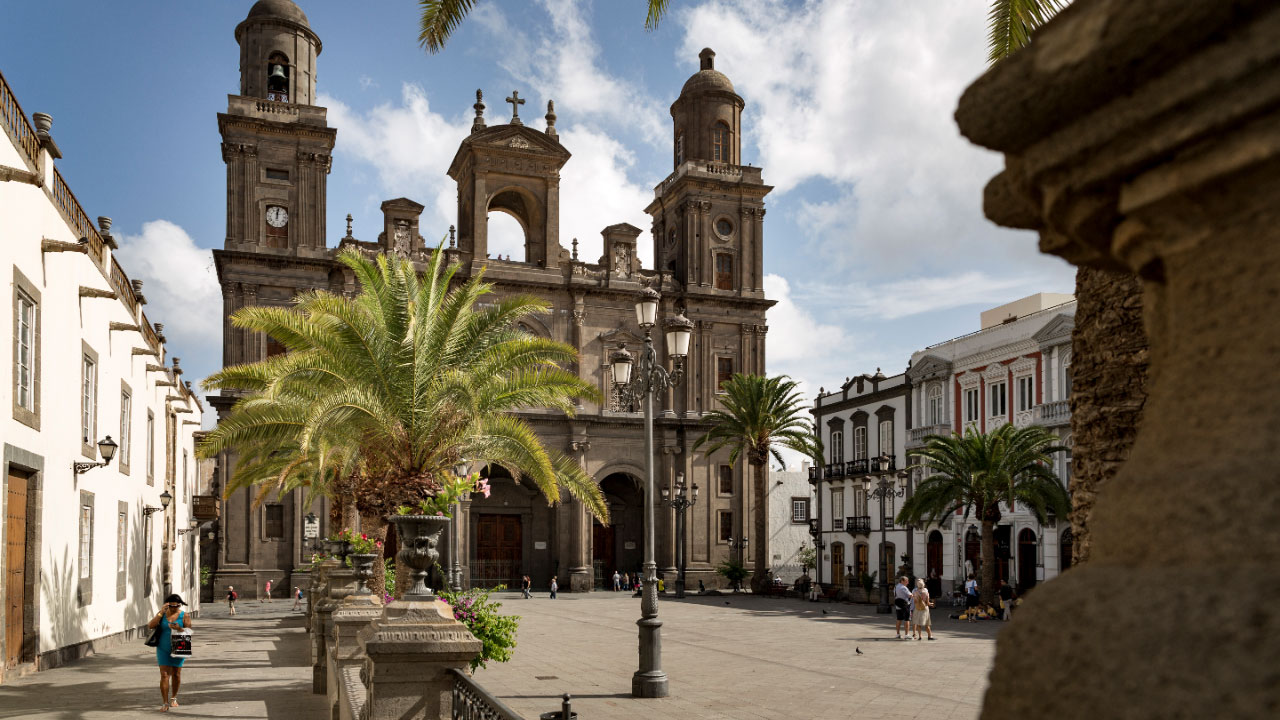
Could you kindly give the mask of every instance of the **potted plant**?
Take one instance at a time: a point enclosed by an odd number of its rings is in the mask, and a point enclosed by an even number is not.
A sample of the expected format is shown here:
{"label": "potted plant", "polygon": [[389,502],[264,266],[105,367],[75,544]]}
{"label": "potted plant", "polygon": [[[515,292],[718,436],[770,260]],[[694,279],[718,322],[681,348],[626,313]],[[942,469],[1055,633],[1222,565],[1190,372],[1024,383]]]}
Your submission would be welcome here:
{"label": "potted plant", "polygon": [[861,592],[854,598],[854,602],[860,602],[864,603],[871,602],[872,594],[875,584],[878,571],[873,571],[870,573],[862,572],[857,575],[858,586],[856,589]]}
{"label": "potted plant", "polygon": [[716,567],[716,572],[729,581],[732,586],[735,593],[740,592],[741,582],[752,573],[740,562],[735,560],[726,560]]}
{"label": "potted plant", "polygon": [[476,492],[488,497],[491,491],[487,480],[480,477],[478,472],[464,477],[455,477],[445,480],[436,494],[420,501],[415,505],[398,506],[396,513],[387,518],[395,527],[400,548],[396,557],[411,570],[404,596],[433,597],[433,590],[427,583],[429,575],[433,576],[431,585],[442,585],[442,579],[434,572],[438,567],[439,554],[437,547],[441,533],[451,520],[451,508],[464,494]]}
{"label": "potted plant", "polygon": [[381,541],[369,538],[365,533],[357,535],[349,529],[344,529],[338,536],[340,542],[345,543],[347,550],[347,558],[355,572],[355,576],[358,582],[356,594],[370,594],[367,582],[373,575],[373,564],[380,558],[383,546]]}

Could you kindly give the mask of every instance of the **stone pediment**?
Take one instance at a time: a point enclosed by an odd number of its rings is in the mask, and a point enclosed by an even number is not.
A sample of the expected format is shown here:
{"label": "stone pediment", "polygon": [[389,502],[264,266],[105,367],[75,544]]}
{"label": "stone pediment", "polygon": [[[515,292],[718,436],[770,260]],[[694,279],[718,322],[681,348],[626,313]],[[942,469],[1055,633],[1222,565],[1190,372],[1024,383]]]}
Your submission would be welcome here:
{"label": "stone pediment", "polygon": [[599,333],[598,338],[608,346],[615,346],[619,343],[624,343],[628,345],[643,344],[643,338],[633,333],[623,326],[619,327]]}
{"label": "stone pediment", "polygon": [[640,235],[644,231],[628,223],[623,222],[608,226],[601,233],[606,236],[613,234],[618,234],[630,236],[634,238]]}
{"label": "stone pediment", "polygon": [[952,371],[952,364],[934,355],[927,355],[907,371],[908,379],[913,383],[921,380],[950,375]]}
{"label": "stone pediment", "polygon": [[389,209],[400,210],[409,210],[419,214],[425,207],[425,206],[405,197],[401,197],[382,202],[380,207],[384,212]]}
{"label": "stone pediment", "polygon": [[1074,328],[1074,316],[1067,314],[1059,314],[1049,321],[1036,333],[1031,338],[1041,346],[1050,346],[1069,342]]}

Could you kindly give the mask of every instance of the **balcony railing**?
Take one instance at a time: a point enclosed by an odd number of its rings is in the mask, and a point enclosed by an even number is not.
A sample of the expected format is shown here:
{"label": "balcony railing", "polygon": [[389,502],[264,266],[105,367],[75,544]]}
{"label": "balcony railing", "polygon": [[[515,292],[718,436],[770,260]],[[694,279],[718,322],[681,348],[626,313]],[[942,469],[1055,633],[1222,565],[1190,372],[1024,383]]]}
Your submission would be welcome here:
{"label": "balcony railing", "polygon": [[861,534],[868,535],[870,532],[870,516],[851,516],[846,518],[845,525],[846,530],[852,534]]}
{"label": "balcony railing", "polygon": [[1037,424],[1049,426],[1064,425],[1070,423],[1071,413],[1069,401],[1063,400],[1044,403],[1035,407],[1034,420]]}
{"label": "balcony railing", "polygon": [[219,514],[219,497],[215,495],[193,495],[193,501],[192,514],[195,519],[203,521],[218,519]]}
{"label": "balcony railing", "polygon": [[844,463],[840,462],[826,464],[825,477],[832,478],[842,477],[845,475],[844,468]]}
{"label": "balcony railing", "polygon": [[835,531],[840,531],[844,530],[844,519],[837,517],[832,519],[832,529]]}
{"label": "balcony railing", "polygon": [[849,461],[846,465],[846,474],[852,476],[866,474],[869,466],[868,461],[866,458]]}
{"label": "balcony railing", "polygon": [[811,483],[816,481],[820,479],[820,467],[816,466],[808,467],[808,478]]}
{"label": "balcony railing", "polygon": [[464,672],[452,668],[449,672],[453,675],[452,706],[452,717],[456,719],[511,720],[524,720],[522,717],[486,690]]}
{"label": "balcony railing", "polygon": [[29,121],[4,77],[0,73],[0,119],[4,124],[7,131],[26,156],[27,160],[38,167],[40,154],[40,141]]}
{"label": "balcony railing", "polygon": [[870,458],[870,473],[896,472],[897,468],[896,457],[891,456],[887,458],[887,462],[883,462],[880,458]]}
{"label": "balcony railing", "polygon": [[907,446],[924,445],[926,436],[933,435],[949,436],[951,433],[951,426],[949,422],[914,428],[908,430],[907,442]]}

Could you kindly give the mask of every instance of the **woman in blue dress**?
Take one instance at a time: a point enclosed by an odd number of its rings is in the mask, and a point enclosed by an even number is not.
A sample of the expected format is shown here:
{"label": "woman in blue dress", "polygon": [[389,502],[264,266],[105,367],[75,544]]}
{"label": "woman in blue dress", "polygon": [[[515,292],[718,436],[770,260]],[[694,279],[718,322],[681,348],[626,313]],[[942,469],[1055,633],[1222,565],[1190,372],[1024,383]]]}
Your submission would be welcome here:
{"label": "woman in blue dress", "polygon": [[148,625],[149,630],[160,626],[160,634],[156,648],[157,663],[160,670],[160,687],[163,703],[161,711],[166,711],[172,706],[178,706],[177,696],[181,680],[181,669],[186,658],[171,656],[173,631],[182,628],[190,628],[191,624],[181,607],[186,604],[178,594],[171,594],[166,599],[162,608],[150,621]]}

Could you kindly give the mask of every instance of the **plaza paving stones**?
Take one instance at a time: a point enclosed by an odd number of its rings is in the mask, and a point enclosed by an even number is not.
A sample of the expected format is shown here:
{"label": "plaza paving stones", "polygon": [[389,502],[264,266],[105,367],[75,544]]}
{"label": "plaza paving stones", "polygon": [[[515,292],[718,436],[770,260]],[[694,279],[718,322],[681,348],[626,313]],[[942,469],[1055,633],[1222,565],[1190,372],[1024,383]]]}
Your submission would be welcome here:
{"label": "plaza paving stones", "polygon": [[269,604],[241,600],[236,618],[227,617],[225,604],[205,605],[200,618],[195,621],[194,656],[185,665],[179,699],[181,706],[161,715],[157,711],[161,704],[154,649],[145,647],[140,638],[59,668],[31,674],[0,685],[0,718],[23,718],[27,720],[88,720],[151,717],[196,718],[328,718],[325,697],[312,694],[309,649],[301,612],[290,612],[291,601],[278,600]]}
{"label": "plaza paving stones", "polygon": [[522,616],[514,659],[476,672],[478,682],[528,719],[558,708],[561,694],[568,691],[581,720],[647,717],[726,719],[783,718],[977,718],[1001,623],[993,621],[972,624],[948,619],[950,609],[940,606],[933,611],[936,642],[896,640],[890,616],[876,614],[874,606],[740,596],[665,598],[660,601],[663,642],[663,665],[670,678],[670,698],[643,700],[630,697],[631,677],[637,666],[639,599],[623,593],[604,592],[579,595],[563,594],[553,602],[543,593],[530,600],[503,592],[503,610]]}

